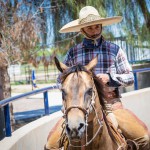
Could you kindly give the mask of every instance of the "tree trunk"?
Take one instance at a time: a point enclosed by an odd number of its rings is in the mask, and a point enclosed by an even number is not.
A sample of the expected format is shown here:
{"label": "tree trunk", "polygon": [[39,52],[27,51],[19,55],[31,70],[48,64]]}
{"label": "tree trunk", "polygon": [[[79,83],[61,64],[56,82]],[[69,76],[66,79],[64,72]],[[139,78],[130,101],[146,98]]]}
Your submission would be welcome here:
{"label": "tree trunk", "polygon": [[143,14],[146,24],[146,25],[150,32],[150,14],[148,10],[148,6],[146,4],[145,0],[137,0],[137,2],[138,2]]}
{"label": "tree trunk", "polygon": [[[10,79],[7,69],[7,67],[0,67],[0,100],[1,100],[11,97],[11,92]],[[13,106],[11,102],[10,107],[10,113],[11,123],[12,131],[14,131],[14,126],[15,122],[13,114]]]}

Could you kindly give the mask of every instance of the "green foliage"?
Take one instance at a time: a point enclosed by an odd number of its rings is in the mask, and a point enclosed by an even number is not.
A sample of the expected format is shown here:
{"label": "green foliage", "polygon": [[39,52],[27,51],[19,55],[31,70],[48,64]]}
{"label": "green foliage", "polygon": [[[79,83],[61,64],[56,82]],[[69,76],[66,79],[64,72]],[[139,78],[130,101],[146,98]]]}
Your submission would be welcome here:
{"label": "green foliage", "polygon": [[[140,46],[145,43],[145,41],[150,44],[150,14],[148,10],[148,6],[149,8],[150,6],[146,0],[140,1],[142,0],[132,0],[134,1],[128,0],[115,0],[117,1],[111,0],[87,0],[83,2],[84,1],[76,0],[67,0],[67,2],[73,9],[73,14],[78,14],[80,9],[84,6],[91,5],[89,6],[94,6],[99,12],[102,17],[107,17],[121,15],[119,16],[123,16],[123,21],[117,26],[120,33],[120,36],[124,36],[128,37],[126,38],[128,42],[129,43],[133,45],[135,44],[135,36],[137,37],[138,43]],[[113,33],[113,29],[110,28],[112,27],[106,27],[106,30],[103,31],[103,35],[111,39],[115,38],[116,35]],[[75,19],[79,17],[77,15],[73,15],[76,16],[72,19]]]}

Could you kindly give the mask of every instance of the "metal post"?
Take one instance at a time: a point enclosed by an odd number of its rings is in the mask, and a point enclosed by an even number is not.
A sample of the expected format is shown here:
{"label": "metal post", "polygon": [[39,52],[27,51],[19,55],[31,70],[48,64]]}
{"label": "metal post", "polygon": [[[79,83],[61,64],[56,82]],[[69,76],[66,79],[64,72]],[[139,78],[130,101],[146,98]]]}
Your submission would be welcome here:
{"label": "metal post", "polygon": [[5,120],[4,111],[3,107],[1,108],[0,109],[0,121],[1,119],[0,128],[0,140],[2,140],[5,136],[6,132],[5,134]]}
{"label": "metal post", "polygon": [[49,110],[48,95],[48,91],[44,92],[44,101],[45,111],[45,115],[48,115],[50,113]]}
{"label": "metal post", "polygon": [[134,90],[138,90],[138,85],[137,74],[138,73],[134,72]]}
{"label": "metal post", "polygon": [[11,135],[11,129],[10,116],[9,104],[5,105],[4,107],[5,121],[6,133],[6,137],[12,136]]}

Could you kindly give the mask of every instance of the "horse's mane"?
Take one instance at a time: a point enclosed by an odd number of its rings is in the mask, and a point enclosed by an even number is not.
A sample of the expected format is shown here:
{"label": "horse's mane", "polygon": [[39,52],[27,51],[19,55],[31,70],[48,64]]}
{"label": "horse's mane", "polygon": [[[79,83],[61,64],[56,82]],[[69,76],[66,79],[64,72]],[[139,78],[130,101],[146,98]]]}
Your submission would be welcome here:
{"label": "horse's mane", "polygon": [[93,76],[92,74],[94,80],[95,86],[97,91],[101,106],[104,108],[105,104],[104,102],[106,98],[106,95],[104,91],[104,85],[102,81],[92,72]]}
{"label": "horse's mane", "polygon": [[67,76],[72,73],[77,73],[77,75],[79,71],[83,71],[88,73],[89,74],[93,77],[95,86],[97,91],[101,106],[104,108],[104,100],[106,97],[104,90],[104,85],[100,79],[95,75],[93,71],[88,71],[83,65],[79,64],[75,65],[71,67],[62,73],[60,77],[61,83],[63,83]]}

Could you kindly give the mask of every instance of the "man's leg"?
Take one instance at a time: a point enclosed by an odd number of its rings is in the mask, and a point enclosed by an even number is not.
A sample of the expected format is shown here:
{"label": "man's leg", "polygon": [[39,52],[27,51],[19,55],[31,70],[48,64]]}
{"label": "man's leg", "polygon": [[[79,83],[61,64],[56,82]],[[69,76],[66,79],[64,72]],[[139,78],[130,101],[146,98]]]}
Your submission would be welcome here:
{"label": "man's leg", "polygon": [[127,138],[133,140],[138,144],[139,148],[139,150],[150,150],[149,143],[149,137],[148,130],[145,124],[140,120],[130,111],[126,109],[122,109],[124,108],[122,107],[117,104],[118,105],[116,108],[116,104],[113,104],[112,109],[113,107],[113,112],[115,115],[119,125],[118,127],[122,130],[123,135]]}
{"label": "man's leg", "polygon": [[48,136],[46,145],[45,146],[45,150],[59,149],[61,146],[59,142],[60,136],[61,138],[62,132],[63,130],[62,125],[64,121],[63,117],[62,119],[61,117],[59,120],[54,127],[53,127]]}

